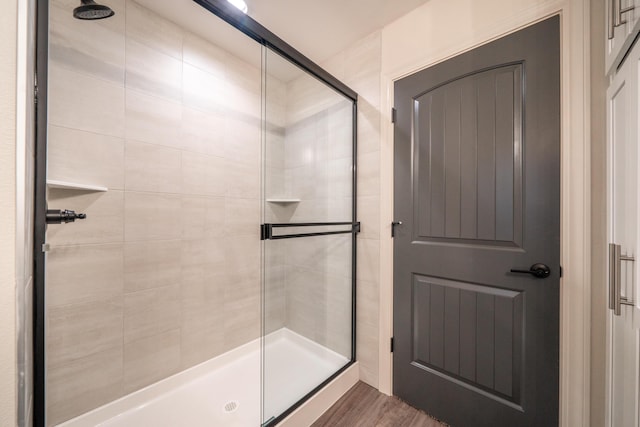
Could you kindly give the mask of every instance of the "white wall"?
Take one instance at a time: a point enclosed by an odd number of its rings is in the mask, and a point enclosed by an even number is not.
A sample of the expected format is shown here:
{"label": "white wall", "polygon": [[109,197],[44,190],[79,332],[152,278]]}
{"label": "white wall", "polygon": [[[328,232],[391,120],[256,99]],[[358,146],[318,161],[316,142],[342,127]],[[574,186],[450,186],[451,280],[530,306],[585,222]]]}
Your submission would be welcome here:
{"label": "white wall", "polygon": [[15,210],[16,154],[16,56],[17,24],[17,0],[4,2],[0,19],[0,204],[4,215],[0,223],[0,340],[1,344],[0,349],[0,425],[5,426],[16,425],[16,338],[15,281],[16,273],[15,250],[15,227],[16,219]]}

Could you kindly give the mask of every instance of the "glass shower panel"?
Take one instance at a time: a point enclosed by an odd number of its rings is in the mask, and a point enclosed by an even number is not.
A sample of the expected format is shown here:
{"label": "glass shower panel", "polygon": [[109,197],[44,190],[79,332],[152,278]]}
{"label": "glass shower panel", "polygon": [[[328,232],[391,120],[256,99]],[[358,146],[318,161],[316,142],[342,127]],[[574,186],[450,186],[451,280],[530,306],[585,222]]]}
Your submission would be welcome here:
{"label": "glass shower panel", "polygon": [[271,50],[265,49],[264,151],[263,268],[263,423],[268,424],[283,417],[299,402],[352,361],[353,353],[353,264],[355,227],[353,223],[353,102]]}

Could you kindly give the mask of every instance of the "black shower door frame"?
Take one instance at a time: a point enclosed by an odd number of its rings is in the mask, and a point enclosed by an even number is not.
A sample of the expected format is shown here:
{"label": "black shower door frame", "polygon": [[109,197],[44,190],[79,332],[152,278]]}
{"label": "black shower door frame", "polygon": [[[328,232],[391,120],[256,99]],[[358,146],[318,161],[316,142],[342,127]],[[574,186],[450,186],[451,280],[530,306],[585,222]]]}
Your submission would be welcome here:
{"label": "black shower door frame", "polygon": [[[34,427],[46,427],[46,385],[45,292],[45,244],[47,200],[46,196],[47,148],[48,114],[47,110],[48,78],[48,64],[49,0],[36,0],[36,51],[35,55],[36,81],[34,105],[35,115],[34,221],[33,258],[34,265],[33,318],[33,415]],[[285,412],[268,423],[274,425],[286,417],[330,382],[355,363],[356,347],[356,237],[360,229],[360,224],[357,220],[357,110],[358,94],[318,65],[256,21],[238,10],[225,0],[193,0],[200,5],[262,45],[276,52],[353,102],[352,122],[352,218],[351,225],[352,243],[352,341],[350,362],[298,401]]]}

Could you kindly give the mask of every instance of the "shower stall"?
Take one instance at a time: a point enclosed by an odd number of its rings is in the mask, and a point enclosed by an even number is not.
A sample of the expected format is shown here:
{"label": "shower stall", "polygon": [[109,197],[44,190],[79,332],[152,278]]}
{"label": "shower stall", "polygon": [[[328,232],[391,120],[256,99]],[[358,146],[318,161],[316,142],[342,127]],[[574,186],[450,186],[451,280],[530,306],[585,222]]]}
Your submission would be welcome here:
{"label": "shower stall", "polygon": [[177,426],[256,426],[277,424],[355,362],[355,272],[357,223],[356,208],[356,93],[225,0],[105,0],[96,6],[93,1],[51,0],[39,2],[38,139],[36,172],[34,417],[36,426]]}

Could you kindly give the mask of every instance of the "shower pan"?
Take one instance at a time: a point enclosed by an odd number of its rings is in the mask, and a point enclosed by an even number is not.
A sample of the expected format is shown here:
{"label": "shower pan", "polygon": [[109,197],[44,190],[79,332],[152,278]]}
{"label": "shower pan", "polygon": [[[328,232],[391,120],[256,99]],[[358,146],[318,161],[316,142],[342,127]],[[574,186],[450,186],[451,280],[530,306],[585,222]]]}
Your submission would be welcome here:
{"label": "shower pan", "polygon": [[223,0],[126,0],[82,1],[82,6],[101,13],[78,19],[78,1],[52,0],[38,3],[38,139],[36,153],[34,341],[34,425],[41,426],[265,426],[278,424],[355,363],[355,268],[357,232],[355,163],[357,94],[265,28]]}

